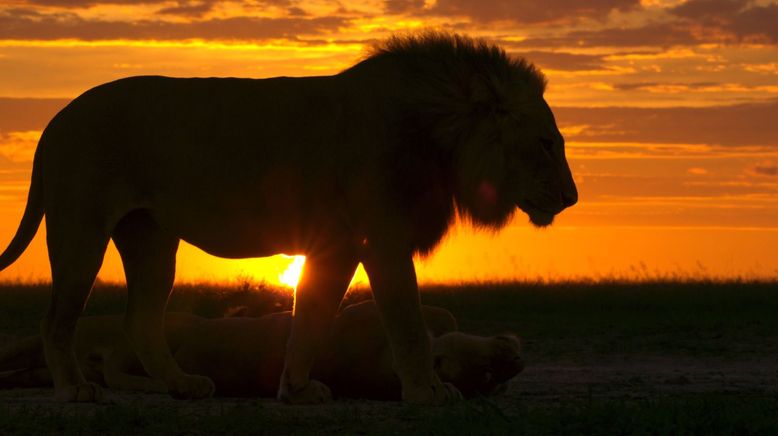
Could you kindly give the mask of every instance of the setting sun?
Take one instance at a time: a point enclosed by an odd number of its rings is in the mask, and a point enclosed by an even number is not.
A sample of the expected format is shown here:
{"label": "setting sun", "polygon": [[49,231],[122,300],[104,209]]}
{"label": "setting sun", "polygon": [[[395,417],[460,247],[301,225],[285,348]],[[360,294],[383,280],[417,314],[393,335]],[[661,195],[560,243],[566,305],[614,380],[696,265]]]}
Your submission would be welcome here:
{"label": "setting sun", "polygon": [[298,256],[284,256],[292,259],[289,265],[284,272],[278,275],[278,279],[281,284],[288,286],[292,288],[296,288],[305,262],[305,256],[296,255]]}

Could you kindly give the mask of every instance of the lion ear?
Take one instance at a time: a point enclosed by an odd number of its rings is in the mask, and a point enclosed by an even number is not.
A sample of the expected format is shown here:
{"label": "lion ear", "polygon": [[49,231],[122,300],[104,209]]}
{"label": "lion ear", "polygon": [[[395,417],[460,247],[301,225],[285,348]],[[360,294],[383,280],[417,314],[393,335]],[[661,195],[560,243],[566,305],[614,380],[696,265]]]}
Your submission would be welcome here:
{"label": "lion ear", "polygon": [[488,114],[499,113],[503,113],[507,111],[507,96],[505,92],[503,84],[497,78],[492,75],[487,75],[479,74],[474,77],[471,83],[470,90],[470,103],[473,109],[478,113]]}

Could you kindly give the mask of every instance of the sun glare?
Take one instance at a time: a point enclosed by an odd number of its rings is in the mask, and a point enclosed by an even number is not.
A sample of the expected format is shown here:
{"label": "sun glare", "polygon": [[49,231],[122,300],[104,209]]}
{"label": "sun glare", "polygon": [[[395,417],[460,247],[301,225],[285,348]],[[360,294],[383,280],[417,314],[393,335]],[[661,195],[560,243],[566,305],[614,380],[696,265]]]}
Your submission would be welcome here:
{"label": "sun glare", "polygon": [[305,256],[296,255],[298,256],[288,256],[292,258],[291,262],[283,273],[279,274],[278,278],[281,283],[292,288],[296,288],[302,271],[303,266],[305,262]]}

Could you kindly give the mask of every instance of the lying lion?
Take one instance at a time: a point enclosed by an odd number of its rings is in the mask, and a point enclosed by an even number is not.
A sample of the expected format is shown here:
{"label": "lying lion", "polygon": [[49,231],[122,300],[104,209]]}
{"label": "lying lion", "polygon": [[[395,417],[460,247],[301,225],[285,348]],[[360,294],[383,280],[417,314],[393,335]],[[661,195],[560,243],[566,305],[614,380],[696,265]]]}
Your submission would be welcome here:
{"label": "lying lion", "polygon": [[[215,382],[217,396],[274,396],[282,373],[285,349],[292,322],[291,312],[275,313],[258,318],[244,317],[209,319],[186,313],[167,313],[165,328],[168,343],[178,364],[186,371],[207,376]],[[322,357],[314,367],[313,375],[328,384],[337,396],[377,399],[400,399],[401,385],[393,369],[391,351],[380,321],[377,308],[372,300],[345,307],[336,320],[333,335]],[[456,332],[457,324],[452,314],[444,309],[424,305],[423,314],[431,336],[435,370],[442,381],[452,383],[467,397],[492,394],[503,391],[508,381],[523,369],[518,338],[512,335],[482,337]],[[164,382],[148,377],[123,333],[121,315],[84,317],[78,321],[75,339],[75,349],[80,366],[88,380],[116,389],[156,392],[168,392]],[[41,336],[31,336],[0,350],[0,388],[51,386],[52,379],[45,362]]]}

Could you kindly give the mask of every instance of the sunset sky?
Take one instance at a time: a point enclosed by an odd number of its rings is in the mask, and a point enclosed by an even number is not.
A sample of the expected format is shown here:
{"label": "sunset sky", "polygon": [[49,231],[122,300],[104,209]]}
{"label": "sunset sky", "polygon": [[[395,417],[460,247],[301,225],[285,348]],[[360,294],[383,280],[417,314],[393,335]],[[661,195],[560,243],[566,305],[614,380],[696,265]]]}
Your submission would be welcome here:
{"label": "sunset sky", "polygon": [[[39,136],[49,119],[71,99],[97,84],[132,75],[272,77],[334,74],[359,60],[370,43],[394,32],[430,27],[485,37],[542,68],[550,81],[546,95],[566,139],[569,161],[580,192],[580,204],[560,215],[553,227],[536,231],[521,212],[501,234],[486,234],[458,225],[434,255],[417,263],[421,282],[528,279],[684,276],[778,278],[778,0],[597,0],[585,2],[558,0],[266,0],[254,1],[0,0],[0,245],[5,246],[15,231],[26,200],[32,157]],[[178,280],[233,280],[237,277],[263,279],[276,283],[293,259],[280,257],[261,260],[229,261],[209,257],[189,245],[179,251]],[[0,274],[0,280],[49,278],[43,230],[17,264]],[[117,254],[110,251],[100,276],[108,281],[123,279]]]}

